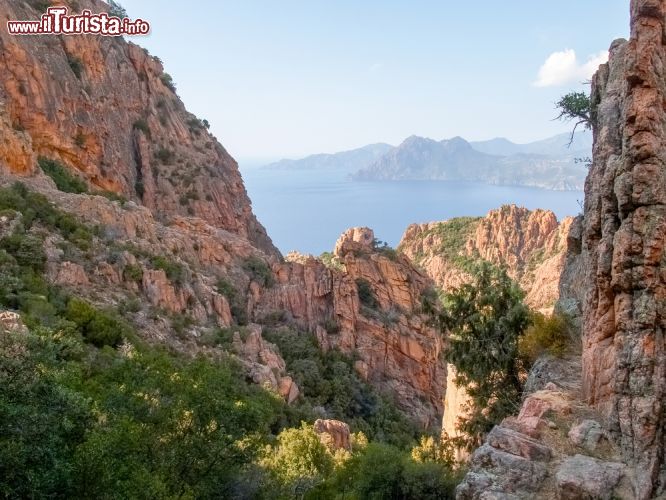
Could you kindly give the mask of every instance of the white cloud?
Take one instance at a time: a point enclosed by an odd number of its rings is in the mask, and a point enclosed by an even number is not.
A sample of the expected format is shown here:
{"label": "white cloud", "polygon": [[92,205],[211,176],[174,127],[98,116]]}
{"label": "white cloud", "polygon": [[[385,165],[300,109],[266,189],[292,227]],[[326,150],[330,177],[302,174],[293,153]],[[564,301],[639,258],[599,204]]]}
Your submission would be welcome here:
{"label": "white cloud", "polygon": [[562,51],[552,53],[540,68],[534,86],[541,87],[559,86],[574,83],[578,83],[589,80],[600,64],[607,62],[608,58],[608,51],[603,51],[589,56],[586,62],[580,63],[573,49],[566,49]]}
{"label": "white cloud", "polygon": [[373,64],[368,68],[369,73],[370,72],[375,72],[379,70],[383,67],[383,63],[379,62],[377,62]]}

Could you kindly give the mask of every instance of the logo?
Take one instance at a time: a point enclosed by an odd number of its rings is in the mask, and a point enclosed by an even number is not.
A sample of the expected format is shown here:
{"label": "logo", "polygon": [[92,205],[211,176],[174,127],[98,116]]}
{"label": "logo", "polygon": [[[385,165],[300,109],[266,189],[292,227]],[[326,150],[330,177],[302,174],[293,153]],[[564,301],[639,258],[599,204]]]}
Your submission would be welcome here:
{"label": "logo", "polygon": [[89,10],[84,10],[79,14],[69,14],[68,8],[64,6],[55,6],[48,8],[39,20],[13,21],[7,21],[8,32],[13,35],[70,35],[89,34],[107,36],[127,36],[147,35],[150,31],[150,23],[141,19],[132,20],[127,17],[122,18],[104,13],[93,13]]}

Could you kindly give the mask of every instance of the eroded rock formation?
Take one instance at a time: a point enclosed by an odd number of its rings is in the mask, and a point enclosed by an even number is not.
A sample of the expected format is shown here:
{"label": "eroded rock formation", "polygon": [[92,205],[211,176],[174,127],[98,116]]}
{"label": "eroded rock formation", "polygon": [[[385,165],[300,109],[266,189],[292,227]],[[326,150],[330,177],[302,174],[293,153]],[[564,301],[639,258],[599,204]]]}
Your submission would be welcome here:
{"label": "eroded rock formation", "polygon": [[250,304],[256,321],[278,312],[286,312],[291,321],[316,333],[322,349],[336,348],[357,356],[356,368],[363,378],[394,397],[398,405],[425,427],[439,427],[446,374],[445,366],[441,359],[442,341],[439,331],[431,324],[432,317],[422,311],[423,296],[432,285],[432,281],[414,268],[406,257],[376,249],[372,229],[354,228],[344,233],[336,243],[334,256],[337,266],[328,267],[313,257],[290,255],[290,261],[273,266],[278,282],[271,288],[256,287]]}
{"label": "eroded rock formation", "polygon": [[588,262],[583,324],[583,391],[585,399],[604,413],[610,428],[619,441],[625,459],[636,471],[636,495],[641,499],[666,490],[666,343],[666,147],[666,76],[664,66],[666,59],[666,3],[658,0],[632,0],[631,38],[628,42],[618,41],[612,44],[610,62],[602,66],[593,79],[592,101],[595,106],[594,161],[587,180],[582,250]]}
{"label": "eroded rock formation", "polygon": [[[569,407],[551,408],[549,413],[533,412],[542,405],[534,402],[536,393],[526,399],[519,416],[504,422],[501,427],[521,425],[516,429],[557,451],[541,470],[545,472],[538,481],[506,483],[501,479],[517,470],[528,471],[528,463],[517,464],[514,451],[510,460],[494,451],[503,448],[490,440],[472,457],[472,469],[458,490],[459,499],[513,495],[523,499],[543,495],[559,498],[661,498],[666,492],[666,417],[664,407],[666,384],[665,308],[666,300],[666,255],[664,250],[666,235],[666,147],[666,75],[663,70],[666,59],[666,3],[662,0],[631,0],[631,39],[612,42],[609,62],[601,66],[592,81],[594,144],[593,164],[587,177],[584,217],[573,225],[567,239],[568,252],[560,286],[561,298],[558,306],[575,312],[581,305],[582,364],[580,380],[565,381],[561,370],[555,370],[545,390],[558,390],[566,395]],[[573,449],[562,448],[560,439],[553,441],[549,431],[564,427]],[[548,379],[553,366],[538,366],[540,383]],[[529,471],[536,467],[530,458]],[[569,418],[580,412],[580,418]]]}
{"label": "eroded rock formation", "polygon": [[[142,203],[156,216],[168,220],[174,216],[196,216],[209,224],[242,236],[267,253],[278,255],[264,229],[255,218],[235,161],[206,129],[202,121],[187,111],[166,79],[161,62],[141,48],[118,37],[88,36],[11,36],[4,28],[0,34],[0,165],[14,174],[23,175],[37,174],[37,156],[59,160],[83,178],[92,188],[111,191]],[[1,21],[35,19],[42,15],[27,2],[0,0],[0,17]],[[98,12],[109,8],[105,3],[95,0],[78,0],[74,2],[61,2],[79,10],[86,8]]]}
{"label": "eroded rock formation", "polygon": [[559,279],[565,260],[566,238],[573,219],[568,217],[559,223],[553,212],[539,209],[533,211],[513,205],[507,205],[491,211],[483,218],[459,218],[448,221],[423,224],[414,224],[408,227],[398,248],[420,266],[445,290],[459,285],[467,279],[467,275],[461,268],[461,262],[482,259],[498,265],[505,265],[511,277],[517,280],[526,294],[526,302],[535,309],[549,311],[559,297],[558,289]]}

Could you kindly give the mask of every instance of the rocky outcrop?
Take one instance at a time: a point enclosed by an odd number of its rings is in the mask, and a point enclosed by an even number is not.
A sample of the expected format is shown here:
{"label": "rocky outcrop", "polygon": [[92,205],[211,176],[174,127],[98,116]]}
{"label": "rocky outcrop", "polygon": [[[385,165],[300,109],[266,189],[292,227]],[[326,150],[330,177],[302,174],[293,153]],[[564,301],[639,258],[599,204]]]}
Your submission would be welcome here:
{"label": "rocky outcrop", "polygon": [[587,401],[603,412],[609,427],[620,443],[624,459],[636,472],[635,493],[638,498],[648,498],[666,491],[666,259],[666,111],[663,105],[666,98],[666,75],[663,70],[666,57],[666,3],[655,0],[632,0],[631,39],[612,43],[609,63],[602,66],[593,79],[592,100],[595,107],[594,158],[586,184],[582,251],[587,261],[583,318],[583,394]]}
{"label": "rocky outcrop", "polygon": [[277,347],[263,339],[261,325],[252,324],[247,327],[244,337],[239,330],[233,334],[233,351],[239,356],[249,375],[254,382],[278,393],[290,404],[298,398],[300,392],[298,386],[286,372],[286,365]]}
{"label": "rocky outcrop", "polygon": [[[12,36],[2,29],[0,38],[0,169],[19,175],[39,175],[35,160],[40,156],[59,160],[88,183],[92,189],[111,191],[143,204],[156,216],[167,220],[175,216],[196,216],[212,226],[238,234],[269,254],[278,255],[263,227],[255,219],[235,161],[206,129],[200,120],[188,112],[165,78],[161,62],[141,48],[118,37],[88,36]],[[0,19],[5,20],[37,19],[42,13],[31,7],[31,3],[0,0]],[[77,10],[86,8],[97,12],[108,9],[106,3],[96,0],[62,2]]]}
{"label": "rocky outcrop", "polygon": [[[511,204],[492,211],[484,218],[457,218],[449,221],[408,226],[398,249],[416,263],[445,291],[458,286],[470,278],[464,269],[467,263],[483,260],[499,265],[505,266],[511,277],[517,280],[526,293],[526,301],[530,306],[543,312],[550,312],[560,296],[559,283],[562,270],[566,261],[566,253],[570,242],[566,239],[574,219],[568,218],[559,223],[552,212],[545,210],[531,211]],[[460,418],[466,412],[469,401],[464,388],[456,385],[452,367],[448,369],[442,426],[443,433],[448,437],[456,437],[459,433],[457,428]],[[463,450],[456,450],[457,458],[461,460],[468,456]]]}
{"label": "rocky outcrop", "polygon": [[4,332],[24,333],[28,330],[23,323],[18,313],[11,311],[0,311],[0,334]]}
{"label": "rocky outcrop", "polygon": [[314,422],[314,431],[318,434],[321,441],[328,448],[332,451],[340,450],[341,449],[349,451],[352,450],[350,428],[346,423],[337,420],[327,419],[328,420],[319,419]]}
{"label": "rocky outcrop", "polygon": [[[560,288],[563,297],[557,307],[581,313],[582,353],[581,380],[566,383],[569,403],[560,409],[553,408],[538,419],[526,417],[539,407],[532,399],[538,392],[527,398],[518,417],[505,421],[502,426],[520,423],[519,430],[550,446],[555,452],[543,481],[527,490],[521,489],[516,496],[533,497],[546,494],[559,498],[661,498],[666,492],[666,417],[664,404],[666,389],[665,301],[666,177],[666,112],[663,105],[666,95],[666,76],[663,63],[666,58],[666,3],[655,0],[632,0],[631,40],[617,40],[611,45],[609,62],[601,66],[593,79],[591,100],[594,129],[594,160],[587,179],[584,216],[573,223],[567,242],[568,252]],[[492,492],[498,496],[516,493],[511,485],[492,480],[493,468],[472,460],[473,467],[458,491],[460,498],[484,498]],[[549,429],[567,429],[568,446],[558,446],[550,440]],[[547,379],[551,368],[542,366],[535,381]],[[548,419],[545,425],[537,423],[544,418]],[[556,371],[560,380],[564,371]]]}
{"label": "rocky outcrop", "polygon": [[475,451],[470,460],[470,470],[457,489],[457,499],[505,498],[516,499],[548,498],[557,499],[634,499],[630,486],[632,474],[620,461],[621,452],[603,431],[600,423],[603,418],[580,399],[581,382],[580,357],[573,356],[560,360],[550,359],[550,367],[559,375],[557,383],[550,382],[526,397],[517,416],[507,418],[489,433],[483,446]]}
{"label": "rocky outcrop", "polygon": [[393,396],[397,404],[424,427],[439,428],[446,373],[444,362],[440,359],[442,340],[439,331],[431,324],[432,317],[422,312],[422,298],[432,285],[432,281],[413,267],[407,258],[374,248],[374,233],[369,228],[354,228],[344,233],[337,242],[334,258],[339,266],[329,268],[316,258],[292,255],[289,261],[275,266],[276,284],[268,289],[255,288],[250,304],[256,322],[275,313],[285,313],[290,321],[315,333],[322,349],[336,348],[357,357],[356,369],[364,379]]}
{"label": "rocky outcrop", "polygon": [[506,205],[481,218],[459,218],[448,221],[423,224],[414,224],[408,227],[399,245],[401,251],[425,270],[442,289],[446,290],[459,285],[468,278],[461,263],[482,259],[495,264],[505,266],[511,277],[518,281],[526,294],[526,302],[537,310],[550,311],[559,297],[559,280],[565,260],[567,237],[573,218],[566,218],[559,224],[553,212],[546,210],[530,210],[512,205]]}

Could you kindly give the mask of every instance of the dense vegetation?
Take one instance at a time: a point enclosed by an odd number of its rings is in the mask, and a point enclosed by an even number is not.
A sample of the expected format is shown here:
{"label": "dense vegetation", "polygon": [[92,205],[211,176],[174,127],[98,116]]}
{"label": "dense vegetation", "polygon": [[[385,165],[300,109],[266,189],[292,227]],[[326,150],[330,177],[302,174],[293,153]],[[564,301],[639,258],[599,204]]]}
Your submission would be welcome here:
{"label": "dense vegetation", "polygon": [[467,416],[460,420],[459,427],[463,434],[461,441],[467,448],[472,449],[480,444],[485,434],[505,417],[517,412],[522,394],[521,365],[519,354],[519,340],[530,323],[530,314],[522,299],[524,294],[503,270],[484,261],[471,269],[472,281],[445,295],[442,323],[451,332],[445,358],[456,367],[457,375],[456,383],[465,386],[472,402],[469,406]]}
{"label": "dense vegetation", "polygon": [[[46,198],[19,185],[0,189],[0,308],[19,311],[27,331],[0,332],[0,495],[6,498],[264,498],[451,498],[457,478],[449,459],[433,451],[433,438],[424,438],[417,445],[418,432],[391,400],[358,378],[351,359],[337,352],[321,353],[312,336],[283,328],[266,332],[267,337],[278,345],[303,394],[296,404],[288,407],[277,394],[249,382],[235,359],[218,348],[213,356],[187,355],[145,343],[129,321],[114,308],[102,308],[50,283],[46,278],[46,238],[56,235],[86,256],[95,249],[99,231],[54,207]],[[338,418],[349,423],[354,433],[354,449],[333,451],[321,444],[311,425],[319,417]],[[187,279],[187,270],[168,259],[134,251],[151,267],[164,270],[175,283]],[[243,266],[254,279],[269,285],[267,269],[251,258]],[[230,298],[239,293],[228,280],[220,279],[217,289]],[[128,279],[141,281],[141,266],[125,268]]]}

